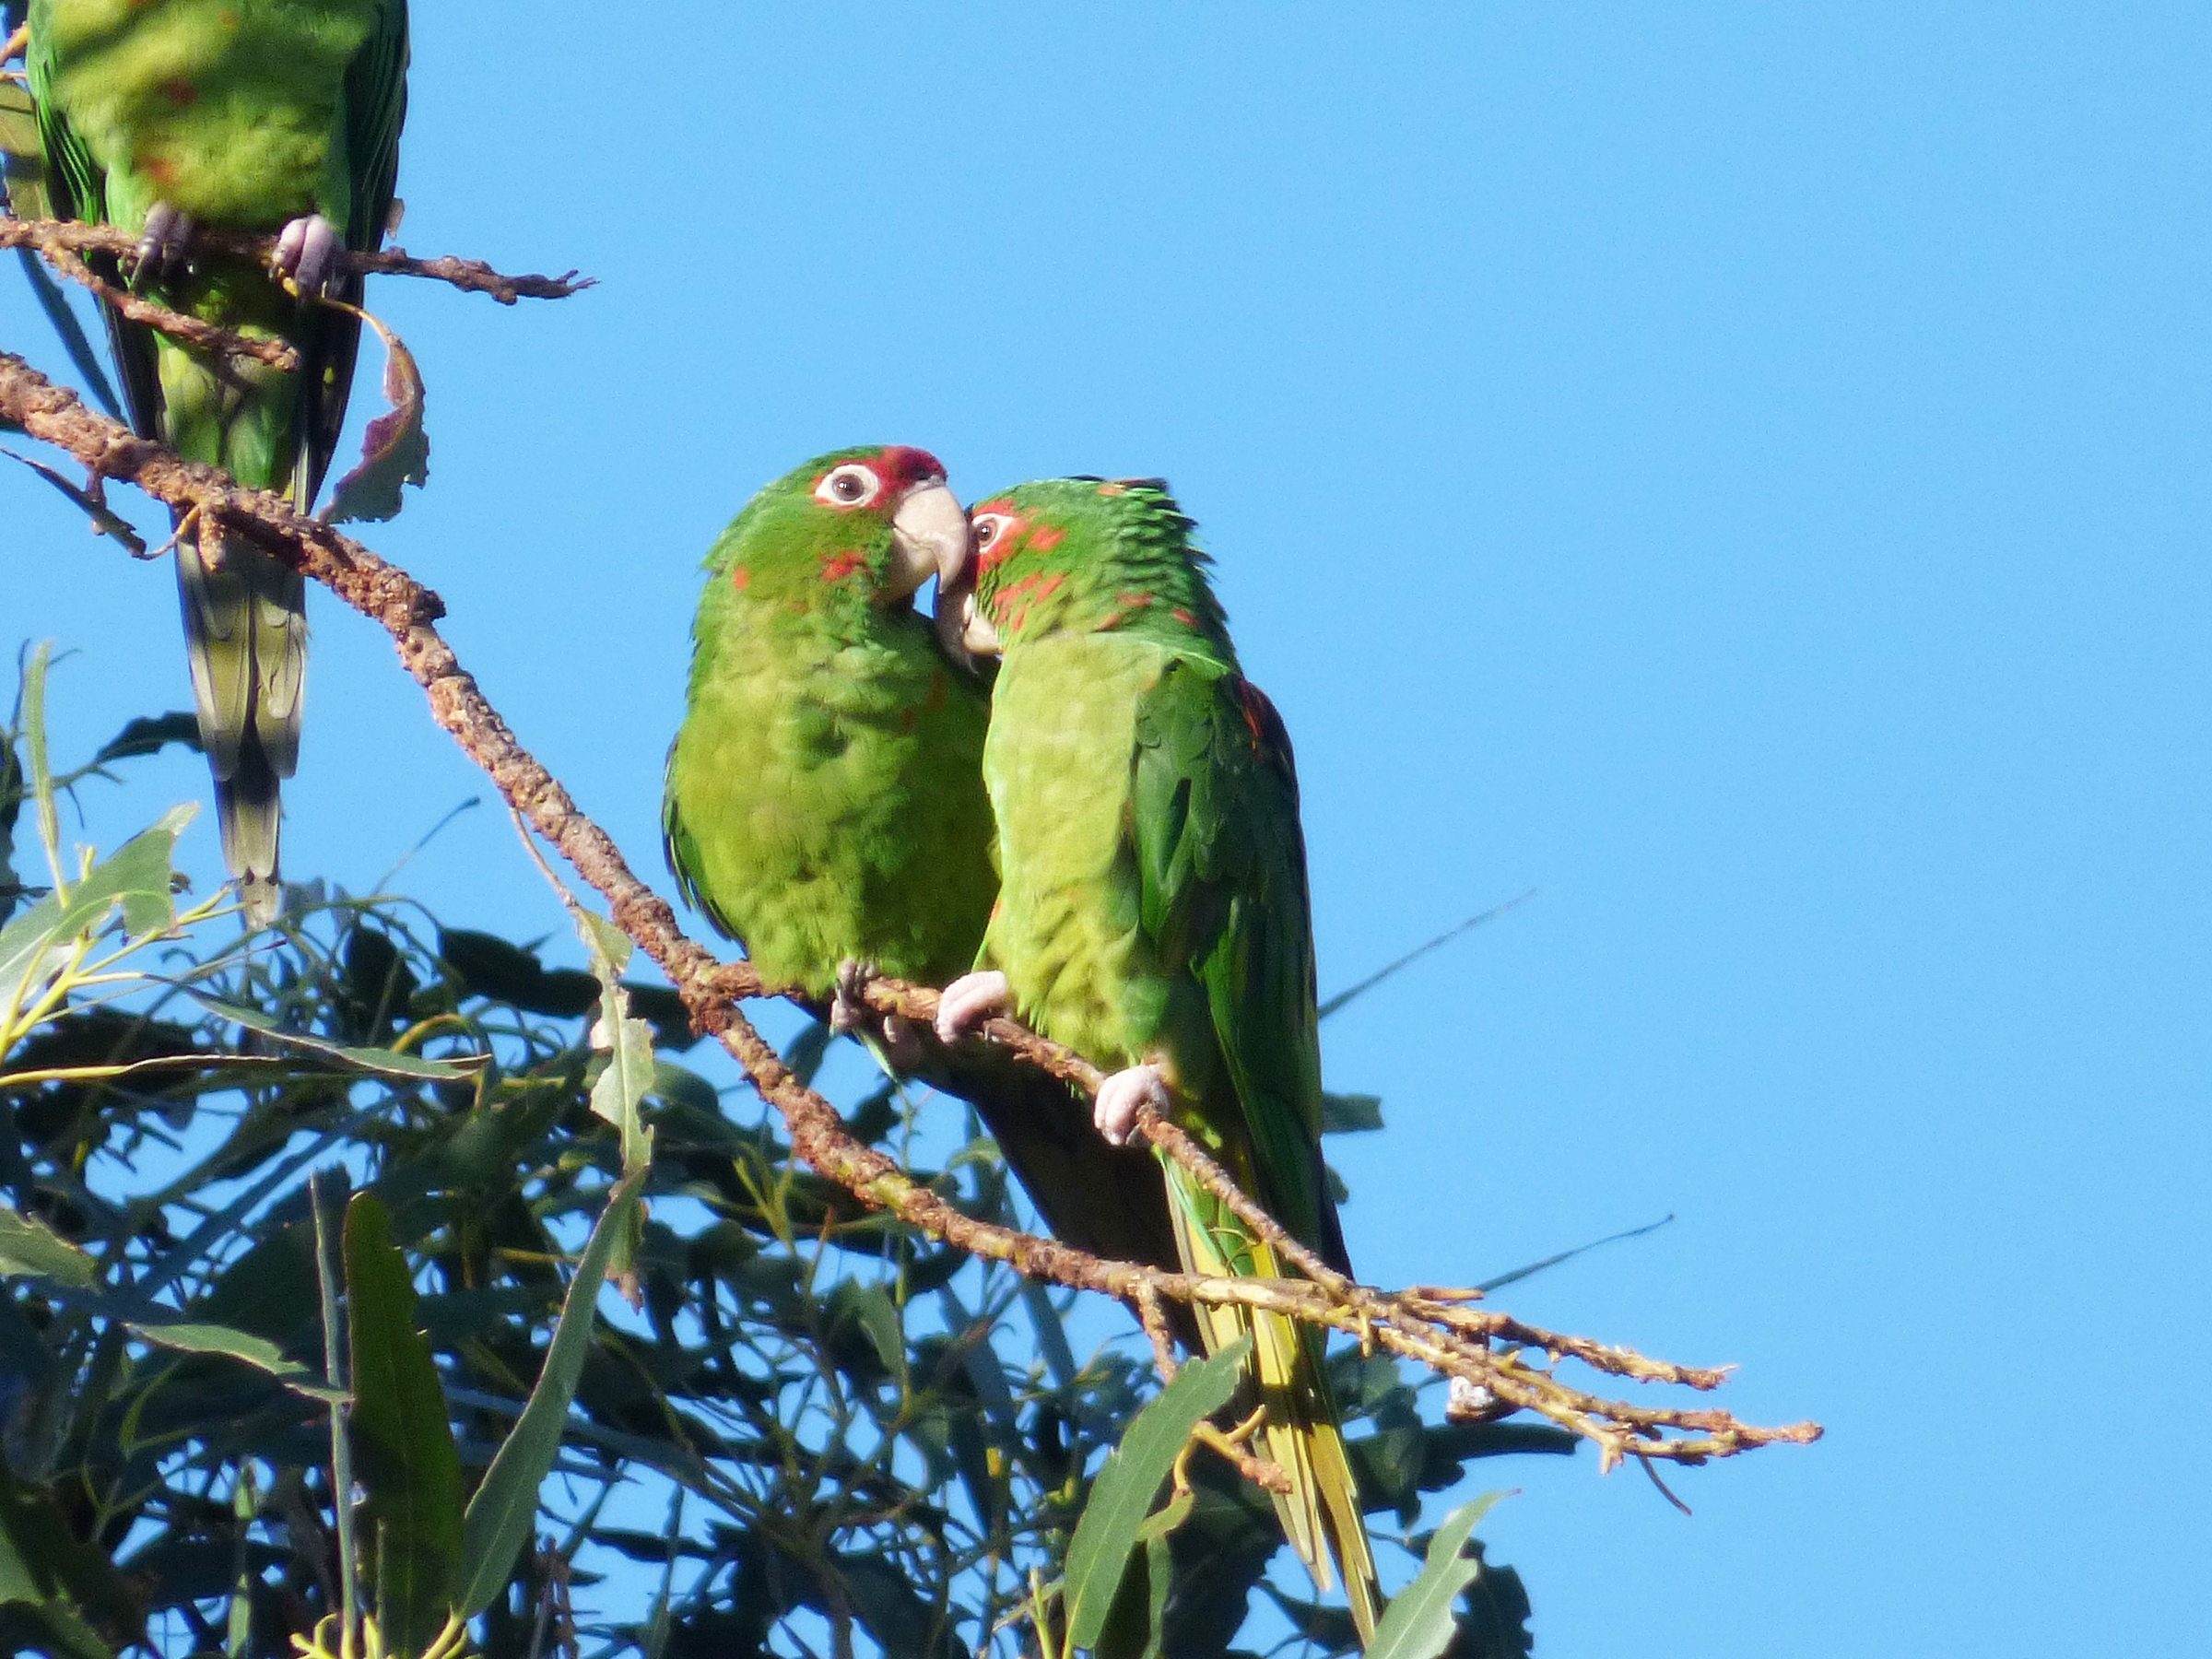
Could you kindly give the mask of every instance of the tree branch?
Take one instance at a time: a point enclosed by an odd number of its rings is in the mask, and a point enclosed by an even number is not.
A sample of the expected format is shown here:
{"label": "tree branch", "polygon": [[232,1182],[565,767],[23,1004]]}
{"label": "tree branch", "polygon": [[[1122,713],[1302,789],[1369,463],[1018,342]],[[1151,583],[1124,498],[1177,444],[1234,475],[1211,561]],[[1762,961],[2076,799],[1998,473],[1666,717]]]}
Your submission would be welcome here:
{"label": "tree branch", "polygon": [[[127,480],[177,511],[196,511],[300,570],[389,633],[406,670],[424,689],[435,719],[489,776],[509,803],[606,900],[616,922],[665,971],[701,1031],[718,1039],[785,1121],[794,1151],[830,1180],[927,1233],[1037,1278],[1115,1297],[1156,1332],[1160,1300],[1268,1310],[1329,1327],[1476,1385],[1595,1442],[1606,1469],[1629,1457],[1695,1464],[1776,1442],[1809,1442],[1822,1432],[1810,1421],[1770,1429],[1742,1424],[1725,1411],[1650,1407],[1603,1399],[1561,1382],[1552,1371],[1569,1358],[1612,1377],[1711,1390],[1726,1372],[1679,1367],[1467,1306],[1472,1293],[1423,1288],[1394,1294],[1349,1282],[1301,1249],[1174,1126],[1155,1119],[1146,1133],[1256,1226],[1264,1224],[1306,1279],[1221,1279],[1100,1258],[1051,1240],[974,1219],[905,1175],[889,1159],[851,1138],[833,1107],[797,1080],[735,1005],[738,998],[782,994],[744,963],[722,963],[682,933],[668,904],[637,877],[612,841],[517,739],[434,626],[445,609],[436,594],[333,527],[298,513],[278,495],[243,488],[218,469],[189,462],[97,415],[14,356],[0,352],[0,418],[74,456],[97,477]],[[1049,1072],[1094,1092],[1101,1077],[1095,1065],[1006,1019],[992,1020],[984,1032]],[[905,1015],[926,1032],[938,995],[931,989],[877,979],[865,992],[870,1006]],[[1525,1348],[1546,1356],[1542,1368],[1523,1362]]]}

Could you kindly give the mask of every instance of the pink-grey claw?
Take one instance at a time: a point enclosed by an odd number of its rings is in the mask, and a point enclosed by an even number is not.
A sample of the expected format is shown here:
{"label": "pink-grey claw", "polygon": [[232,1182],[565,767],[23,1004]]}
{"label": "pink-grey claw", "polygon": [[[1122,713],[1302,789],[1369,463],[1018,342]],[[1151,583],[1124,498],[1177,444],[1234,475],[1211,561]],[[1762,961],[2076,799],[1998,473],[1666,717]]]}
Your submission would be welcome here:
{"label": "pink-grey claw", "polygon": [[963,975],[944,989],[935,1024],[940,1040],[947,1043],[958,1041],[990,1018],[1005,1011],[1011,1004],[1010,988],[1006,974],[994,970]]}
{"label": "pink-grey claw", "polygon": [[326,295],[337,276],[344,245],[335,227],[318,213],[288,220],[279,235],[272,258],[277,270],[292,280],[303,295]]}
{"label": "pink-grey claw", "polygon": [[923,1047],[913,1024],[900,1015],[889,1014],[883,1017],[882,1029],[885,1059],[893,1069],[901,1073],[912,1072],[923,1060]]}
{"label": "pink-grey claw", "polygon": [[1109,1077],[1100,1086],[1094,1105],[1094,1125],[1110,1146],[1125,1146],[1135,1129],[1141,1107],[1150,1105],[1164,1115],[1170,1108],[1169,1093],[1158,1066],[1148,1065],[1126,1068]]}
{"label": "pink-grey claw", "polygon": [[157,201],[147,211],[136,252],[139,273],[163,279],[177,273],[187,262],[195,232],[194,222],[169,203]]}
{"label": "pink-grey claw", "polygon": [[873,1011],[866,1006],[863,993],[865,981],[873,975],[873,969],[856,959],[848,959],[839,963],[829,1020],[833,1030],[841,1034],[849,1035],[873,1023]]}

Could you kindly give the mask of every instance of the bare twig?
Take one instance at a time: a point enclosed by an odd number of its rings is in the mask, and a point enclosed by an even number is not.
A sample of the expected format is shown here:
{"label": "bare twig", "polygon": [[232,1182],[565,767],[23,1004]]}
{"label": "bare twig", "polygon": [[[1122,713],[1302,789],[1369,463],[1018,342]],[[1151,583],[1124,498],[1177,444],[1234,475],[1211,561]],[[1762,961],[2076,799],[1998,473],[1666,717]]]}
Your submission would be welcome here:
{"label": "bare twig", "polygon": [[[1109,1295],[1131,1306],[1151,1329],[1163,1300],[1269,1311],[1331,1328],[1488,1390],[1497,1400],[1535,1412],[1597,1444],[1606,1469],[1629,1457],[1693,1464],[1777,1442],[1810,1442],[1821,1430],[1809,1421],[1772,1429],[1742,1424],[1725,1411],[1641,1406],[1573,1389],[1552,1373],[1569,1359],[1608,1376],[1711,1390],[1726,1371],[1679,1367],[1579,1337],[1557,1335],[1473,1305],[1461,1291],[1387,1292],[1351,1283],[1289,1240],[1283,1254],[1306,1279],[1212,1277],[1097,1257],[1051,1240],[968,1218],[881,1154],[852,1139],[830,1104],[799,1082],[735,1004],[738,998],[780,993],[744,963],[721,963],[680,931],[669,905],[633,875],[617,847],[519,742],[434,627],[444,607],[436,595],[335,528],[298,513],[278,495],[243,488],[218,470],[189,462],[95,414],[16,358],[0,352],[0,418],[71,453],[98,477],[125,478],[168,505],[253,540],[324,585],[390,634],[405,668],[425,689],[433,716],[491,778],[510,804],[607,900],[613,919],[666,973],[700,1030],[718,1039],[783,1118],[794,1150],[822,1174],[926,1233],[1036,1278]],[[1162,1122],[1147,1134],[1249,1220],[1288,1237],[1188,1139]],[[1101,1076],[1090,1063],[1001,1018],[984,1032],[1043,1069],[1094,1092]],[[905,1015],[926,1033],[938,994],[879,979],[865,988],[869,1006]],[[1542,1368],[1524,1362],[1525,1349],[1545,1355]]]}
{"label": "bare twig", "polygon": [[[512,305],[524,298],[554,300],[569,298],[596,283],[571,271],[559,276],[500,274],[484,262],[448,256],[420,259],[395,248],[370,253],[348,250],[339,254],[338,268],[351,273],[406,276],[441,281],[465,291],[486,294],[501,304]],[[62,220],[22,220],[0,218],[0,246],[31,246],[47,257],[94,252],[126,257],[135,253],[139,238],[118,227]],[[253,235],[202,229],[194,236],[194,250],[268,265],[277,239],[273,235]]]}

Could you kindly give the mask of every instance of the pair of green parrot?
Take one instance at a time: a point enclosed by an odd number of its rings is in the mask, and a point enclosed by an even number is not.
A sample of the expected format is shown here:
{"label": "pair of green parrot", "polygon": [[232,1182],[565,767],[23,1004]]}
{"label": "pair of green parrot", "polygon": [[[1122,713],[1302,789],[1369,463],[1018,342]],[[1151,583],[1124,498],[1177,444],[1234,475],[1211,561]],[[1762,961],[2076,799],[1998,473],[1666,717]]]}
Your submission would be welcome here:
{"label": "pair of green parrot", "polygon": [[[934,456],[899,446],[837,451],[761,489],[712,547],[695,626],[687,715],[668,755],[664,814],[668,859],[686,897],[747,951],[765,979],[831,1001],[843,1023],[862,1024],[853,980],[865,969],[946,988],[937,1024],[945,1055],[923,1075],[972,1101],[1053,1231],[1080,1247],[1204,1275],[1279,1277],[1276,1251],[1178,1165],[1126,1142],[1145,1103],[1188,1129],[1296,1239],[1349,1272],[1319,1150],[1322,1092],[1309,899],[1291,748],[1277,711],[1241,674],[1189,521],[1159,481],[1069,477],[1024,484],[961,512]],[[1273,1312],[1203,1307],[1183,1329],[1211,1352],[1249,1335],[1262,1450],[1291,1480],[1276,1503],[1289,1540],[1324,1590],[1340,1570],[1363,1641],[1371,1637],[1382,1599],[1318,1332]],[[1003,1011],[1112,1073],[1093,1106],[1054,1087],[1010,1088],[1013,1068],[982,1072],[963,1034]],[[895,1064],[924,1047],[893,1028],[876,1040]],[[912,596],[937,577],[935,622],[917,615]],[[969,653],[999,659],[990,684],[969,667]]]}
{"label": "pair of green parrot", "polygon": [[[339,439],[353,376],[360,324],[316,297],[360,304],[362,279],[343,270],[342,253],[376,249],[392,215],[408,56],[406,0],[29,0],[28,69],[44,152],[46,186],[56,216],[116,226],[142,237],[130,278],[166,305],[253,338],[288,342],[301,367],[282,371],[254,358],[184,345],[107,309],[106,319],[124,394],[135,429],[310,511]],[[200,735],[214,777],[224,854],[249,918],[265,924],[278,911],[279,783],[296,769],[307,643],[302,578],[251,544],[189,528],[177,539],[176,562]],[[198,229],[278,234],[273,266],[205,254],[194,245]]]}
{"label": "pair of green parrot", "polygon": [[[1241,676],[1186,521],[1159,484],[1062,478],[1018,488],[963,513],[926,453],[885,447],[824,456],[759,493],[714,547],[698,621],[688,717],[669,757],[665,815],[669,857],[684,890],[771,980],[851,1004],[856,967],[947,987],[940,1030],[949,1039],[1002,1007],[1114,1073],[1093,1110],[1060,1085],[966,1043],[928,1061],[924,1075],[973,1101],[1054,1231],[1099,1253],[1225,1275],[1278,1275],[1274,1252],[1177,1168],[1124,1142],[1147,1100],[1190,1128],[1294,1235],[1342,1268],[1346,1255],[1318,1156],[1320,1083],[1310,920],[1290,747],[1273,708]],[[124,399],[138,431],[310,511],[340,437],[359,341],[358,319],[313,300],[361,300],[340,254],[378,247],[392,215],[408,54],[406,0],[30,0],[29,67],[54,211],[140,236],[130,279],[171,308],[298,351],[298,371],[180,342],[107,312]],[[198,723],[215,782],[226,861],[256,923],[278,910],[279,783],[297,765],[307,641],[300,576],[249,545],[184,525],[176,558]],[[1265,1449],[1295,1488],[1277,1500],[1290,1541],[1325,1588],[1335,1556],[1363,1637],[1371,1634],[1381,1596],[1316,1334],[1273,1314],[1212,1308],[1180,1327],[1211,1350],[1249,1334]],[[194,249],[199,229],[278,234],[273,269]],[[940,578],[935,633],[910,602],[931,575]],[[994,689],[970,672],[969,649],[1002,657]]]}

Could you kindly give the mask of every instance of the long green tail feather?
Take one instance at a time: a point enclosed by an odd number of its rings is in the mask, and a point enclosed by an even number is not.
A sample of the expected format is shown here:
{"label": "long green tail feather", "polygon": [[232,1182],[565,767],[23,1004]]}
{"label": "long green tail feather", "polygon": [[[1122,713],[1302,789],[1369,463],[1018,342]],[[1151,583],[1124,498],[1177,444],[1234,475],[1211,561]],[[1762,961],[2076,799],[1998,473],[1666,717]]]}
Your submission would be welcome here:
{"label": "long green tail feather", "polygon": [[[1270,1494],[1288,1537],[1321,1592],[1332,1590],[1339,1569],[1363,1646],[1371,1641],[1383,1601],[1356,1482],[1338,1425],[1339,1416],[1324,1371],[1324,1336],[1281,1314],[1239,1307],[1205,1307],[1197,1311],[1205,1347],[1212,1354],[1248,1333],[1254,1339],[1251,1367],[1265,1417],[1260,1432],[1261,1450],[1291,1478],[1292,1492]],[[1206,1276],[1277,1277],[1285,1273],[1274,1252],[1178,1166],[1164,1159],[1179,1250],[1186,1271]]]}

